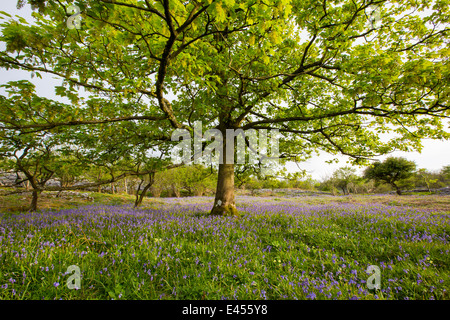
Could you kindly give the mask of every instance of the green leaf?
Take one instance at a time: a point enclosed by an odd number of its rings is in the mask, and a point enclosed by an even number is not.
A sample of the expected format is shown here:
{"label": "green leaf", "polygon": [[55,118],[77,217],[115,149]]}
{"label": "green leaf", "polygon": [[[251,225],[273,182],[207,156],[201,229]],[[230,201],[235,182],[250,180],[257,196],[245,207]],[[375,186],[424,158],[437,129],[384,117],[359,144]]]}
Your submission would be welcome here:
{"label": "green leaf", "polygon": [[0,11],[0,15],[3,15],[9,17],[13,17],[11,15],[3,11]]}

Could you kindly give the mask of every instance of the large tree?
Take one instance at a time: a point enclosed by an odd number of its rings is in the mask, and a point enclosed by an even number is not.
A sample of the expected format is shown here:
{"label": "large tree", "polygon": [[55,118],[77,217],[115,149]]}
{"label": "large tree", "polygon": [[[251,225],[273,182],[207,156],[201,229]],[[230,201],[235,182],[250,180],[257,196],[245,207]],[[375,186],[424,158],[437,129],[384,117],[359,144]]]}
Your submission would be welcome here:
{"label": "large tree", "polygon": [[[421,150],[421,138],[448,138],[446,118],[450,117],[449,98],[449,20],[448,1],[433,2],[410,0],[395,1],[353,0],[334,1],[272,0],[214,0],[190,1],[168,0],[104,0],[62,1],[28,0],[40,11],[35,13],[33,25],[10,18],[4,23],[1,40],[6,42],[6,50],[0,53],[0,66],[26,70],[39,74],[43,72],[60,77],[63,81],[58,94],[72,98],[78,112],[71,114],[70,120],[41,119],[31,122],[0,119],[10,129],[18,126],[42,130],[59,126],[128,121],[151,124],[155,138],[157,131],[167,139],[171,131],[160,132],[164,126],[192,131],[194,122],[201,120],[205,129],[216,128],[225,136],[227,129],[278,129],[282,136],[280,143],[281,158],[299,160],[305,159],[318,150],[347,155],[359,163],[373,156],[395,150]],[[217,189],[212,214],[235,214],[233,156],[226,153],[227,144],[222,143],[223,163],[219,164]],[[96,106],[108,106],[90,114],[75,94],[81,86],[96,96]],[[68,10],[71,3],[81,8],[81,28],[68,28],[66,22],[73,11]],[[379,135],[386,132],[392,133],[387,141]]]}

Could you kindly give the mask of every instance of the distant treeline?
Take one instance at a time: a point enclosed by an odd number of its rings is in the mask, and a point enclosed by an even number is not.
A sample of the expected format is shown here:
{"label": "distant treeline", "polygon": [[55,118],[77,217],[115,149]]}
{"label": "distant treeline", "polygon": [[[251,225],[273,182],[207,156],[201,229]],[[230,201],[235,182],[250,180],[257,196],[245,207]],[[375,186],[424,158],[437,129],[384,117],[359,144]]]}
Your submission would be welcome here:
{"label": "distant treeline", "polygon": [[[119,163],[113,169],[100,166],[73,166],[67,158],[66,161],[60,161],[58,166],[53,167],[52,174],[42,179],[39,173],[34,174],[41,179],[41,189],[38,193],[29,181],[35,177],[30,175],[30,170],[22,172],[13,166],[16,170],[8,169],[6,160],[2,164],[0,175],[0,185],[10,188],[8,193],[33,192],[33,205],[36,205],[39,192],[47,190],[64,190],[85,189],[98,192],[135,194],[136,198],[135,206],[141,205],[143,198],[147,196],[160,197],[174,197],[214,195],[217,179],[216,168],[194,165],[171,168],[145,174],[125,175],[121,176],[121,172],[126,172],[128,167],[121,168]],[[309,176],[298,173],[282,173],[278,176],[259,177],[244,167],[236,172],[235,187],[246,190],[292,188],[313,191],[323,191],[335,194],[360,194],[396,192],[400,195],[407,190],[420,189],[431,192],[435,189],[446,187],[450,185],[450,165],[444,166],[441,170],[433,172],[423,168],[417,168],[415,163],[403,158],[395,158],[391,157],[382,162],[377,162],[365,168],[363,175],[358,175],[356,168],[347,166],[335,170],[332,175],[320,181],[313,179]]]}

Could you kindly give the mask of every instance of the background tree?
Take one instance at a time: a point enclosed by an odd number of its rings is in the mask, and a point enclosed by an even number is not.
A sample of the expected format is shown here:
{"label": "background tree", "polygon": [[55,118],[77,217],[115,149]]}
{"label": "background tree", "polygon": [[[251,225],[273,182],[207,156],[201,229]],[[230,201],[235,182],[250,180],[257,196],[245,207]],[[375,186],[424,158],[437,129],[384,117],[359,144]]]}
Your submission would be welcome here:
{"label": "background tree", "polygon": [[253,177],[256,173],[256,171],[248,168],[248,166],[243,165],[245,166],[236,166],[235,175],[236,179],[235,184],[237,188],[247,188]]}
{"label": "background tree", "polygon": [[363,177],[358,177],[356,181],[355,181],[350,184],[352,189],[354,193],[362,194],[366,194],[373,193],[375,190],[375,184],[373,180],[366,181]]}
{"label": "background tree", "polygon": [[246,189],[250,190],[252,195],[254,195],[256,190],[261,189],[263,188],[262,183],[263,182],[253,176],[245,183]]}
{"label": "background tree", "polygon": [[446,165],[448,166],[445,166],[441,169],[440,173],[443,177],[445,182],[450,183],[450,165]]}
{"label": "background tree", "polygon": [[376,183],[384,182],[392,186],[396,191],[398,195],[402,195],[401,186],[401,182],[413,176],[416,168],[416,164],[412,161],[408,161],[407,159],[399,157],[388,157],[385,161],[381,162],[377,162],[372,165],[366,168],[364,172],[364,177],[367,179],[373,179]]}
{"label": "background tree", "polygon": [[[22,130],[21,128],[5,130],[4,125],[0,131],[0,155],[8,164],[9,168],[18,173],[22,173],[22,179],[19,175],[13,186],[18,186],[28,181],[32,189],[32,198],[30,206],[31,211],[37,210],[38,197],[44,189],[46,184],[55,174],[56,170],[61,168],[63,159],[62,154],[64,147],[58,135],[48,131]],[[0,117],[7,118],[17,123],[29,119],[32,121],[40,117],[51,117],[53,112],[57,112],[61,105],[50,100],[38,98],[34,93],[35,88],[34,85],[27,81],[14,81],[2,86],[7,92],[9,97],[0,96]],[[30,105],[35,105],[37,109],[29,108]],[[48,104],[50,108],[43,107]],[[12,193],[22,192],[19,190]]]}
{"label": "background tree", "polygon": [[[339,2],[287,0],[275,1],[195,1],[165,0],[150,2],[96,0],[52,2],[29,0],[30,4],[39,3],[33,26],[10,18],[3,25],[1,40],[6,43],[6,50],[0,53],[0,63],[3,67],[48,73],[64,80],[57,93],[75,101],[71,119],[45,119],[24,123],[8,118],[0,119],[9,128],[20,126],[38,130],[80,124],[129,122],[152,123],[151,132],[168,136],[161,128],[184,128],[192,132],[194,120],[203,120],[208,128],[217,128],[225,136],[227,129],[278,129],[281,135],[280,143],[281,159],[303,160],[319,149],[330,153],[347,155],[359,163],[370,157],[395,150],[408,151],[421,148],[420,139],[425,138],[449,138],[442,119],[449,116],[449,87],[448,48],[450,16],[436,4],[416,1],[348,0]],[[226,154],[225,142],[222,146],[223,163],[219,165],[215,199],[212,214],[236,214],[234,195],[234,157]],[[66,24],[68,4],[76,3],[82,10],[82,28],[69,30]],[[75,94],[81,85],[95,97],[97,105],[105,106],[96,112]],[[374,5],[378,7],[380,20],[374,25],[366,12]],[[387,130],[395,133],[389,141],[383,141],[378,134]],[[173,98],[171,102],[166,98],[169,92]],[[417,14],[426,9],[428,15]]]}
{"label": "background tree", "polygon": [[355,183],[358,179],[355,168],[350,167],[346,166],[348,167],[343,167],[338,169],[333,173],[332,178],[335,182],[336,187],[342,190],[342,191],[344,195],[349,194],[349,188],[350,184]]}
{"label": "background tree", "polygon": [[[36,211],[39,196],[44,189],[47,182],[54,176],[57,169],[58,157],[56,149],[56,143],[45,136],[38,137],[27,135],[28,136],[10,137],[8,148],[0,147],[0,155],[9,160],[9,166],[13,171],[23,173],[24,177],[22,180],[18,174],[18,178],[13,185],[7,185],[2,187],[18,186],[28,181],[32,189],[32,198],[30,206],[30,211]],[[11,193],[24,192],[22,191],[14,191]]]}
{"label": "background tree", "polygon": [[74,156],[65,157],[61,155],[61,158],[54,165],[55,170],[55,174],[54,178],[58,180],[62,188],[73,186],[77,181],[81,179],[85,167],[77,161],[77,160]]}
{"label": "background tree", "polygon": [[438,182],[438,179],[433,177],[433,175],[430,171],[429,173],[425,168],[421,168],[417,170],[417,174],[421,179],[422,184],[424,183],[429,193],[433,192],[431,190],[432,186]]}
{"label": "background tree", "polygon": [[[159,147],[162,138],[160,132],[153,136],[156,130],[139,123],[130,121],[117,124],[102,120],[80,121],[72,121],[74,114],[94,112],[99,109],[98,101],[94,98],[86,101],[86,109],[77,110],[75,106],[36,96],[35,85],[27,81],[11,81],[3,86],[9,97],[0,95],[0,116],[2,120],[0,128],[0,155],[8,161],[11,169],[16,172],[22,172],[24,177],[15,184],[19,185],[29,182],[33,190],[31,210],[36,210],[38,197],[41,192],[47,190],[70,190],[88,188],[97,188],[100,192],[103,185],[110,184],[112,194],[115,189],[114,183],[128,176],[134,176],[152,174],[169,166],[167,152],[170,146]],[[42,130],[29,123],[37,123],[42,120],[59,122],[64,121],[68,125],[56,125]],[[60,186],[47,186],[46,183],[52,178],[60,180]],[[82,176],[85,181],[74,186],[75,179]],[[113,108],[110,104],[101,105],[106,110]],[[137,125],[143,132],[136,133]]]}
{"label": "background tree", "polygon": [[318,181],[309,176],[307,176],[297,181],[293,184],[294,189],[295,188],[299,188],[299,189],[312,191],[316,189],[320,184]]}
{"label": "background tree", "polygon": [[213,190],[215,185],[216,181],[215,181],[217,173],[212,167],[208,168],[201,165],[193,165],[191,166],[181,167],[175,169],[176,173],[179,177],[182,183],[182,188],[187,191],[189,196],[201,196],[207,192]]}

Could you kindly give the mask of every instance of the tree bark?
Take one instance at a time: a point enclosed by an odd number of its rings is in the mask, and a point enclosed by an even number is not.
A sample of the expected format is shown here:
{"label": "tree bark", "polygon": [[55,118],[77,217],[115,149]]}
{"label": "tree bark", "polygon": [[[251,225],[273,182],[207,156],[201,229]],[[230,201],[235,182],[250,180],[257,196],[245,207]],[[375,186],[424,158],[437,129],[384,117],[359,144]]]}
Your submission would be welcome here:
{"label": "tree bark", "polygon": [[[100,185],[96,188],[98,188],[98,193],[101,193],[102,191],[102,186]],[[101,179],[101,173],[100,170],[97,178],[97,181],[100,181]]]}
{"label": "tree bark", "polygon": [[[234,163],[230,163],[233,161],[227,161],[227,155],[226,138],[224,133],[223,137],[223,141],[221,153],[222,157],[222,163],[219,164],[218,177],[214,205],[210,213],[211,215],[226,216],[238,216],[238,212],[236,208],[235,202],[234,183]],[[232,155],[234,160],[234,149]]]}
{"label": "tree bark", "polygon": [[179,198],[181,195],[180,190],[176,187],[178,186],[172,185],[172,191],[175,196],[175,197]]}
{"label": "tree bark", "polygon": [[144,198],[148,190],[151,186],[152,183],[150,183],[146,185],[140,194],[139,195],[139,190],[137,191],[136,198],[134,206],[136,208],[140,206],[141,205]]}
{"label": "tree bark", "polygon": [[214,206],[211,211],[211,215],[228,216],[238,216],[238,212],[235,205],[234,182],[234,164],[227,164],[219,164],[218,178],[215,197]]}
{"label": "tree bark", "polygon": [[37,209],[37,204],[39,195],[41,191],[37,189],[33,189],[32,195],[32,199],[30,207],[30,211],[36,211]]}
{"label": "tree bark", "polygon": [[139,186],[136,192],[136,198],[134,206],[136,208],[141,205],[144,198],[147,192],[154,182],[154,172],[153,174],[149,174],[149,183],[144,187],[143,191],[139,194],[141,184],[139,184]]}
{"label": "tree bark", "polygon": [[396,185],[396,183],[392,183],[392,185],[396,190],[397,195],[400,195],[398,196],[402,195],[402,193],[401,188]]}

